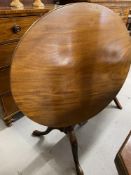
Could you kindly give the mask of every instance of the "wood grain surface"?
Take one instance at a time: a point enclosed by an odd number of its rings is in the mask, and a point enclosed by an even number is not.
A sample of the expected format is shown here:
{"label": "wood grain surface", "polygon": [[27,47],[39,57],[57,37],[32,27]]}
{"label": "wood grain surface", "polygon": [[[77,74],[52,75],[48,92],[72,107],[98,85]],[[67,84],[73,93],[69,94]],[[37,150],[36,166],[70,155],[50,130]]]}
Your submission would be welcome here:
{"label": "wood grain surface", "polygon": [[122,158],[124,163],[129,175],[131,175],[131,131],[130,133],[125,144],[125,146],[124,144],[122,149],[121,150],[121,154],[120,152],[121,158]]}
{"label": "wood grain surface", "polygon": [[11,0],[0,0],[0,106],[2,109],[2,117],[6,124],[7,125],[11,124],[15,117],[14,115],[18,112],[18,109],[13,99],[12,95],[10,91],[10,67],[11,63],[12,55],[13,54],[18,42],[23,35],[34,22],[43,15],[48,12],[54,8],[53,4],[44,5],[46,6],[43,8],[36,8],[32,6],[33,2],[33,0],[22,0],[21,2],[25,3],[24,4],[24,8],[19,8],[10,7]]}
{"label": "wood grain surface", "polygon": [[115,162],[119,175],[131,175],[131,130],[130,132],[126,139],[122,145],[115,158]]}
{"label": "wood grain surface", "polygon": [[[0,40],[0,44],[5,41],[17,39],[21,37],[28,29],[33,23],[34,22],[40,17],[38,16],[27,16],[23,17],[15,17],[7,18],[3,17],[5,18],[0,18],[0,34],[1,32]],[[16,32],[13,31],[15,30],[13,30],[16,25],[20,27],[20,31]]]}
{"label": "wood grain surface", "polygon": [[121,88],[126,78],[130,66],[131,50],[131,41],[126,28],[119,16],[109,9],[100,5],[89,3],[77,3],[64,6],[51,12],[47,15],[43,17],[28,30],[20,42],[14,54],[11,72],[11,85],[14,98],[20,110],[32,120],[41,124],[52,127],[64,127],[76,124],[84,121],[92,117],[105,108],[114,98]]}

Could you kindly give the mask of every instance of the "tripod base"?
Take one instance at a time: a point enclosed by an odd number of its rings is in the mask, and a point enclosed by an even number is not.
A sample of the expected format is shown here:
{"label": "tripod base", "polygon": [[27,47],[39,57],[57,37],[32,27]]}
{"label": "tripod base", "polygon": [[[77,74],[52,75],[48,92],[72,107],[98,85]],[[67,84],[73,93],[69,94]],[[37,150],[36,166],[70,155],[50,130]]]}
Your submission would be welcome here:
{"label": "tripod base", "polygon": [[[75,164],[76,171],[77,175],[84,175],[83,171],[79,163],[78,154],[78,145],[74,130],[74,127],[70,126],[71,127],[59,128],[54,128],[48,127],[47,130],[46,130],[42,132],[43,131],[39,131],[37,130],[33,131],[32,136],[40,137],[41,136],[49,134],[52,130],[57,129],[62,132],[63,132],[68,136],[71,146],[73,157]],[[117,98],[116,96],[114,99],[113,99],[118,109],[122,109],[122,107],[120,103]],[[81,123],[80,126],[84,124],[86,123]]]}
{"label": "tripod base", "polygon": [[78,145],[76,137],[74,131],[74,127],[58,128],[52,128],[48,127],[46,131],[41,132],[41,131],[36,130],[31,134],[34,136],[40,137],[41,136],[46,135],[52,131],[53,129],[57,129],[61,131],[62,132],[63,132],[68,136],[71,146],[73,156],[75,164],[75,168],[76,168],[77,175],[84,175],[83,171],[79,163],[78,154]]}

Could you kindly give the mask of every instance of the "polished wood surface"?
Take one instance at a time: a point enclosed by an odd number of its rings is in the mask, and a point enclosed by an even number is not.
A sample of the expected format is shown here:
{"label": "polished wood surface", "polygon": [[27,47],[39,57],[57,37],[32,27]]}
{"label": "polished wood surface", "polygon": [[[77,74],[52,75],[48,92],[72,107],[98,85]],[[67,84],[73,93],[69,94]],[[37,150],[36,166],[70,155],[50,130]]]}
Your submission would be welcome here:
{"label": "polished wood surface", "polygon": [[116,156],[115,160],[116,166],[118,170],[119,175],[131,175],[131,130],[128,136],[120,149]]}
{"label": "polished wood surface", "polygon": [[54,5],[50,4],[51,5],[45,5],[45,8],[41,8],[29,6],[24,6],[24,8],[16,9],[18,8],[6,7],[0,7],[0,13],[1,17],[6,15],[7,17],[16,16],[16,15],[20,17],[23,16],[27,16],[29,13],[33,15],[38,15],[38,14],[42,16],[44,14],[48,12],[54,8]]}
{"label": "polished wood surface", "polygon": [[36,8],[32,7],[32,1],[28,0],[24,2],[24,7],[25,8],[21,9],[12,8],[9,6],[11,1],[9,0],[4,0],[0,1],[0,107],[2,108],[3,114],[2,112],[2,117],[6,124],[9,125],[14,117],[14,113],[15,115],[19,110],[16,104],[15,103],[10,90],[10,68],[12,56],[15,49],[18,43],[18,42],[23,35],[33,23],[43,15],[49,11],[54,8],[54,5],[46,5],[44,9],[40,8]]}
{"label": "polished wood surface", "polygon": [[[15,16],[17,17],[7,18],[1,18],[0,21],[0,32],[1,36],[0,39],[0,43],[5,43],[5,41],[10,40],[19,39],[27,30],[31,25],[35,21],[38,19],[38,16],[24,16],[20,18],[19,16]],[[16,29],[19,27],[19,30]]]}
{"label": "polished wood surface", "polygon": [[68,5],[53,11],[44,17],[41,18],[23,37],[14,55],[11,70],[11,85],[14,98],[19,108],[31,119],[41,124],[53,127],[64,127],[85,121],[95,115],[107,106],[115,97],[121,88],[126,78],[130,66],[131,50],[131,39],[128,34],[125,26],[119,17],[114,12],[107,8],[96,4],[88,3],[75,3],[77,4]]}
{"label": "polished wood surface", "polygon": [[115,0],[108,0],[110,1],[104,0],[91,0],[89,1],[93,3],[97,3],[99,4],[107,7],[114,11],[114,12],[120,16],[125,24],[127,24],[127,23],[129,12],[131,8],[131,0],[121,0],[123,1],[117,0],[119,1]]}
{"label": "polished wood surface", "polygon": [[0,45],[0,69],[5,68],[3,67],[8,67],[11,63],[11,55],[13,54],[15,47],[16,49],[17,42],[12,42],[14,43],[9,43],[2,45]]}
{"label": "polished wood surface", "polygon": [[0,95],[2,95],[4,93],[8,92],[10,88],[10,83],[9,78],[10,78],[9,74],[10,72],[9,68],[2,68],[4,69],[0,69]]}
{"label": "polished wood surface", "polygon": [[66,4],[75,2],[79,2],[83,1],[91,3],[96,3],[104,6],[109,8],[119,15],[121,17],[125,24],[127,24],[127,21],[130,9],[131,9],[131,0],[58,0],[59,2],[57,3],[62,4]]}
{"label": "polished wood surface", "polygon": [[1,94],[1,99],[0,100],[2,104],[4,112],[3,110],[3,112],[4,120],[7,125],[9,125],[12,121],[13,120],[13,116],[18,112],[19,112],[19,110],[15,103],[11,93],[10,91],[6,93],[2,95]]}

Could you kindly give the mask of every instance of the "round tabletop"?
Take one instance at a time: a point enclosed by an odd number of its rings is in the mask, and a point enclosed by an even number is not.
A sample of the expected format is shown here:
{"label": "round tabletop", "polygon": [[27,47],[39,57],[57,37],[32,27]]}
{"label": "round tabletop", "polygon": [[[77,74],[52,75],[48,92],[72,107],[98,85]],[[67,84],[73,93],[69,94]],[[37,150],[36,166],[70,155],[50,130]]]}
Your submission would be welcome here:
{"label": "round tabletop", "polygon": [[67,127],[87,120],[95,115],[103,109],[113,100],[125,81],[130,66],[131,50],[131,41],[126,28],[119,16],[109,9],[100,5],[89,3],[74,3],[54,10],[41,18],[29,29],[21,40],[15,52],[11,68],[11,87],[14,98],[20,110],[31,119],[36,122],[51,127]]}

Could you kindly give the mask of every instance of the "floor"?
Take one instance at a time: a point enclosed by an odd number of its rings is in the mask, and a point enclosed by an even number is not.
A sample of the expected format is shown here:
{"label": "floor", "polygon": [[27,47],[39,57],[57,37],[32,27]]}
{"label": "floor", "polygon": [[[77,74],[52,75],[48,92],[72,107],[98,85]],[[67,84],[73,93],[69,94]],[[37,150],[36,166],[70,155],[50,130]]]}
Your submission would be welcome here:
{"label": "floor", "polygon": [[[47,128],[33,122],[27,118],[23,117],[17,121],[10,127],[6,128],[4,124],[0,118],[0,175],[75,175],[74,163],[73,161],[69,143],[67,139],[64,134],[56,130],[52,131],[50,134],[45,137],[39,138],[35,138],[31,136],[32,131],[36,129],[45,129]],[[118,95],[119,100],[123,106],[123,110],[116,109],[113,101],[106,109],[105,109],[95,117],[89,120],[87,124],[80,128],[76,128],[76,134],[78,139],[79,145],[79,155],[80,163],[84,171],[85,175],[118,175],[114,162],[114,159],[117,152],[125,138],[128,134],[131,127],[131,70],[122,89]]]}

